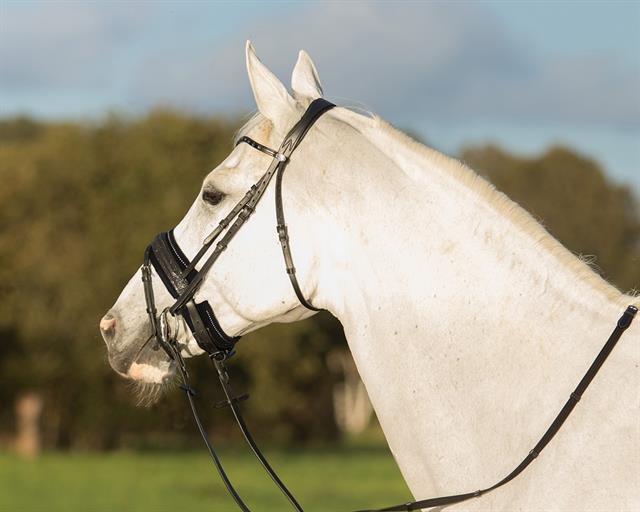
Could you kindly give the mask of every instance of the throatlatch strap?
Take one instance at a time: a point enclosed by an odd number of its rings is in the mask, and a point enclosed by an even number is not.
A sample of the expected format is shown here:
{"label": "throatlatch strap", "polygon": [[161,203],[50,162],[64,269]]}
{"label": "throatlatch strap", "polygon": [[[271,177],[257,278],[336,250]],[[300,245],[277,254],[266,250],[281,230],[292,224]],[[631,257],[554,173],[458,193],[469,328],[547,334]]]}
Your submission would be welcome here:
{"label": "throatlatch strap", "polygon": [[277,166],[275,199],[276,203],[277,231],[285,262],[287,275],[288,275],[295,293],[301,304],[308,309],[315,311],[320,311],[305,298],[297,279],[296,272],[292,257],[287,227],[285,220],[282,196],[282,177],[291,155],[301,142],[309,130],[320,116],[336,105],[322,98],[318,98],[311,103],[302,117],[287,134],[278,151],[274,150],[263,145],[246,136],[239,139],[238,144],[244,142],[258,150],[270,155],[278,162]]}
{"label": "throatlatch strap", "polygon": [[518,476],[539,455],[560,429],[615,346],[625,331],[629,328],[639,310],[631,304],[618,321],[616,327],[606,343],[583,377],[580,382],[548,429],[535,446],[517,467],[508,475],[497,483],[490,487],[473,492],[455,495],[433,498],[391,506],[386,508],[362,510],[358,512],[399,512],[410,511],[454,504],[484,495],[506,484]]}

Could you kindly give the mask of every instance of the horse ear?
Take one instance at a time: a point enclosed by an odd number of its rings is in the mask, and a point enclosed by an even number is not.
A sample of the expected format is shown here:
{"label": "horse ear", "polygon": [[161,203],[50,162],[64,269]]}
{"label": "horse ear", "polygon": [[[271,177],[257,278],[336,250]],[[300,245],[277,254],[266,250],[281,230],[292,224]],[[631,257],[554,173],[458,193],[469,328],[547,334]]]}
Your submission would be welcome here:
{"label": "horse ear", "polygon": [[312,100],[319,98],[323,96],[323,92],[316,67],[308,54],[303,49],[298,54],[298,59],[293,70],[292,77],[292,88],[296,96],[306,98]]}
{"label": "horse ear", "polygon": [[262,115],[276,124],[281,120],[291,114],[295,109],[295,101],[289,94],[284,86],[279,80],[258,58],[250,41],[247,41],[246,48],[246,63],[248,75],[258,109]]}

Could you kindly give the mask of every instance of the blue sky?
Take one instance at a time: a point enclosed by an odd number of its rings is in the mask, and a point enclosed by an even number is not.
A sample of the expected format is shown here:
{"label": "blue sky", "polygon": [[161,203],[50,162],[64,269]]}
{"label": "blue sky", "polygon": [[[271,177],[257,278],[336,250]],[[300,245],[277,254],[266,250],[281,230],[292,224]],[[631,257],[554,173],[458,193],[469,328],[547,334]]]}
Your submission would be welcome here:
{"label": "blue sky", "polygon": [[534,154],[553,144],[564,143],[599,161],[615,180],[630,184],[640,193],[640,2],[555,2],[479,1],[422,2],[249,2],[159,1],[81,2],[0,0],[0,117],[19,113],[54,119],[95,118],[112,111],[140,114],[155,106],[170,106],[200,113],[245,114],[254,108],[244,68],[244,41],[251,38],[261,59],[287,84],[299,49],[306,49],[317,64],[327,97],[337,102],[370,109],[397,126],[414,132],[445,153],[456,154],[463,145],[493,142],[519,153]]}

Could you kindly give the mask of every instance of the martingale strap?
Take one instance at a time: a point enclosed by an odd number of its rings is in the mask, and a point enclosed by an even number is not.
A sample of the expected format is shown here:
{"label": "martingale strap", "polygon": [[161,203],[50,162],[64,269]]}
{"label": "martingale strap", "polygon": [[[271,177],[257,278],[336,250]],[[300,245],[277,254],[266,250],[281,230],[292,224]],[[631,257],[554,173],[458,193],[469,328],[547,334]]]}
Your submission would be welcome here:
{"label": "martingale strap", "polygon": [[455,504],[479,497],[492,491],[508,483],[524,471],[539,455],[560,429],[575,407],[588,387],[619,340],[632,323],[638,311],[635,306],[630,305],[619,319],[613,332],[561,410],[545,433],[535,446],[516,468],[507,476],[492,486],[472,492],[454,495],[432,498],[376,509],[366,509],[357,512],[401,512],[418,510]]}

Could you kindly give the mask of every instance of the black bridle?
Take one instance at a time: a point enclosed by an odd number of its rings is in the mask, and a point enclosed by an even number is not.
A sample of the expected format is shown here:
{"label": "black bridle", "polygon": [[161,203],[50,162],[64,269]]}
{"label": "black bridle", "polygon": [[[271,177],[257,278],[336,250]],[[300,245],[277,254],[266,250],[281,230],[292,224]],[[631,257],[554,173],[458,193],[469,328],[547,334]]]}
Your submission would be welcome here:
{"label": "black bridle", "polygon": [[[288,133],[278,150],[271,149],[246,136],[240,138],[236,144],[245,143],[272,157],[271,164],[263,175],[205,239],[201,248],[191,260],[183,253],[174,237],[173,230],[158,234],[146,249],[142,269],[142,275],[147,311],[153,335],[157,343],[175,363],[182,379],[181,387],[185,392],[197,425],[216,467],[227,489],[241,510],[248,512],[248,508],[231,483],[213,446],[207,436],[196,409],[194,398],[196,393],[189,383],[188,373],[175,334],[170,332],[169,317],[179,315],[183,317],[198,344],[209,356],[215,366],[226,399],[220,405],[230,407],[247,443],[269,475],[297,512],[302,512],[302,508],[275,472],[259,449],[248,429],[237,404],[248,396],[235,396],[230,384],[225,362],[234,352],[234,348],[239,338],[227,335],[220,325],[208,301],[196,302],[195,295],[210,269],[254,211],[272,179],[276,177],[276,207],[277,231],[285,262],[286,270],[296,295],[303,306],[314,311],[320,311],[304,297],[298,282],[291,252],[282,199],[282,177],[291,156],[312,126],[322,114],[335,106],[324,99],[316,99],[309,106],[302,117]],[[175,301],[173,305],[165,309],[158,316],[152,284],[152,267]],[[200,268],[195,267],[202,261]]]}
{"label": "black bridle", "polygon": [[[218,406],[229,406],[247,443],[266,471],[297,512],[302,512],[302,508],[262,454],[249,431],[237,404],[249,395],[236,396],[231,387],[225,362],[233,353],[239,337],[232,337],[224,333],[208,301],[196,303],[195,294],[213,265],[239,230],[249,218],[275,175],[276,179],[275,191],[277,231],[285,262],[286,270],[296,295],[301,304],[310,310],[320,311],[304,297],[298,282],[291,252],[282,199],[282,177],[292,154],[317,119],[335,105],[323,99],[317,99],[310,104],[302,117],[288,133],[278,150],[273,150],[245,136],[240,138],[236,144],[245,143],[273,158],[265,173],[206,238],[194,258],[190,261],[177,244],[172,230],[158,234],[146,249],[142,271],[145,299],[153,338],[175,363],[182,380],[181,387],[185,392],[198,429],[218,471],[229,493],[243,512],[250,511],[231,483],[213,446],[210,442],[197,412],[194,400],[196,393],[189,383],[188,373],[175,334],[170,331],[169,317],[179,315],[183,317],[199,346],[208,354],[216,369],[225,398]],[[410,511],[454,504],[481,496],[502,486],[514,479],[537,457],[560,429],[624,332],[631,324],[638,310],[630,305],[619,320],[612,334],[560,412],[540,440],[519,465],[508,475],[493,486],[473,492],[415,501],[380,509],[364,510],[360,512]],[[152,267],[176,302],[157,314],[152,284]],[[196,265],[204,259],[202,265],[196,270]]]}
{"label": "black bridle", "polygon": [[[273,150],[245,136],[238,140],[237,144],[246,143],[272,157],[272,161],[267,170],[262,176],[204,240],[202,246],[190,261],[178,246],[172,231],[159,233],[146,250],[142,270],[146,301],[152,328],[158,342],[165,350],[169,347],[158,335],[159,324],[154,305],[153,289],[151,285],[151,268],[152,266],[175,301],[161,316],[180,315],[184,318],[199,346],[209,354],[222,354],[229,356],[239,338],[229,336],[224,332],[208,302],[195,303],[195,295],[210,269],[254,211],[272,179],[276,175],[276,206],[277,230],[286,266],[286,270],[299,301],[310,310],[319,311],[303,295],[298,282],[291,252],[282,199],[282,177],[291,156],[317,119],[335,105],[323,99],[318,99],[312,102],[302,117],[288,133],[278,150]],[[196,265],[202,261],[202,265],[196,270]]]}

